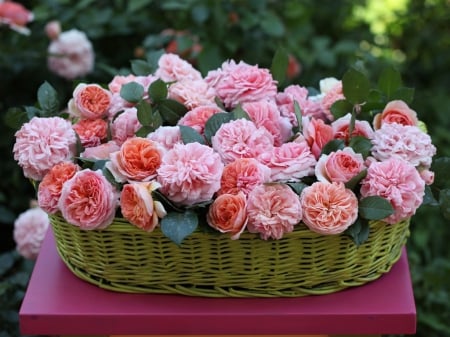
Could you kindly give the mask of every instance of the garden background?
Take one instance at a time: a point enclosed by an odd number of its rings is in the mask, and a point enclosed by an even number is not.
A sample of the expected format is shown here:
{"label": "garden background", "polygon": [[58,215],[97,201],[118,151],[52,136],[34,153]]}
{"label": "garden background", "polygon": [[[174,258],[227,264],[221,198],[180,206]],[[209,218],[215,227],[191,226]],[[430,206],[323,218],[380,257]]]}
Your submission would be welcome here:
{"label": "garden background", "polygon": [[[11,108],[34,104],[38,87],[46,80],[56,89],[64,103],[78,81],[108,83],[115,73],[127,73],[131,67],[130,60],[145,59],[153,52],[162,49],[178,53],[192,62],[204,75],[207,70],[218,68],[225,59],[242,60],[268,68],[277,48],[284,48],[292,58],[284,86],[293,83],[316,87],[321,78],[333,76],[340,78],[349,67],[358,62],[374,78],[385,64],[392,64],[400,70],[405,84],[416,89],[412,107],[426,124],[438,151],[437,157],[450,156],[450,0],[361,0],[357,1],[313,0],[251,0],[247,1],[219,0],[139,0],[127,1],[123,0],[99,1],[40,0],[19,2],[33,13],[35,19],[27,25],[30,35],[19,34],[5,26],[0,26],[0,150],[1,158],[0,176],[0,337],[19,336],[17,314],[34,262],[21,257],[16,251],[12,234],[15,218],[28,208],[34,196],[31,184],[27,182],[12,155],[14,136],[19,121],[12,119]],[[422,207],[413,220],[408,250],[418,315],[418,337],[450,336],[450,227],[434,208]],[[45,32],[46,23],[58,19],[63,31],[76,28],[84,32],[92,43],[95,54],[95,67],[91,73],[74,81],[67,80],[51,72],[47,67],[47,49],[50,41]]]}

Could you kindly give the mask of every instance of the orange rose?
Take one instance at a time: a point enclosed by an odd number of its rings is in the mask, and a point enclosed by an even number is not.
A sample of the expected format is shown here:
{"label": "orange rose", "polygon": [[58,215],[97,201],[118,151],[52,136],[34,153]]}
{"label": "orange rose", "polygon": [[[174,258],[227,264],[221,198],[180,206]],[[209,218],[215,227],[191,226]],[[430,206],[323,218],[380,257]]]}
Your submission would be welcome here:
{"label": "orange rose", "polygon": [[73,98],[69,102],[69,111],[72,116],[88,119],[95,119],[102,118],[106,115],[111,104],[112,94],[107,90],[96,84],[87,84],[81,83],[74,89]]}
{"label": "orange rose", "polygon": [[83,147],[92,147],[100,145],[107,137],[108,125],[106,121],[102,119],[82,119],[72,126],[73,128],[80,138],[81,143]]}
{"label": "orange rose", "polygon": [[395,100],[388,103],[385,107],[383,111],[375,116],[373,124],[374,129],[379,129],[383,123],[397,123],[402,125],[411,126],[417,126],[418,124],[417,114],[414,110],[410,109],[408,105],[403,101],[399,100]]}
{"label": "orange rose", "polygon": [[157,170],[161,164],[162,151],[160,146],[155,142],[145,138],[135,137],[126,140],[122,145],[120,151],[114,152],[110,154],[111,161],[107,163],[107,167],[119,182],[132,181],[148,181],[156,176]]}
{"label": "orange rose", "polygon": [[247,224],[246,203],[246,196],[241,192],[235,195],[231,194],[223,194],[217,197],[210,206],[207,215],[207,221],[210,226],[222,233],[230,233],[233,240],[238,239],[240,235],[244,230]]}

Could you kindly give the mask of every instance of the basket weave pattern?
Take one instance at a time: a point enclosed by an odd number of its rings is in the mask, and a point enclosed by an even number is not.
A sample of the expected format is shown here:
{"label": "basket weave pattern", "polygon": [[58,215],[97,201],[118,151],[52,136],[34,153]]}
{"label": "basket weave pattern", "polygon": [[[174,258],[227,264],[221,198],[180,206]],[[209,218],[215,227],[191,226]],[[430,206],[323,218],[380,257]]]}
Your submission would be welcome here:
{"label": "basket weave pattern", "polygon": [[376,279],[388,271],[398,259],[409,235],[409,220],[393,225],[387,225],[381,222],[371,222],[369,239],[358,248],[346,235],[325,236],[314,233],[302,225],[282,239],[266,241],[260,239],[257,234],[243,233],[239,240],[230,240],[227,236],[196,232],[185,239],[180,248],[163,235],[159,229],[149,233],[138,229],[119,217],[105,230],[84,231],[65,222],[61,217],[53,215],[51,221],[59,255],[70,270],[80,278],[102,288],[122,292],[145,293],[173,293],[196,296],[219,297],[289,297],[332,293],[349,287],[361,285]]}

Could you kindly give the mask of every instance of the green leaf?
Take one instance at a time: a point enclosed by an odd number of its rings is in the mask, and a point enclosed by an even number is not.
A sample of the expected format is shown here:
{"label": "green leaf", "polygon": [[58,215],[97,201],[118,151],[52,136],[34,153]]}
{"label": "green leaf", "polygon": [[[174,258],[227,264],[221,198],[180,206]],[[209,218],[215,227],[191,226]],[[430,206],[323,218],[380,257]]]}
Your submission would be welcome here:
{"label": "green leaf", "polygon": [[369,94],[370,88],[370,84],[368,78],[361,72],[351,67],[344,75],[342,79],[343,91],[344,95],[349,102],[353,104],[360,104],[366,102]]}
{"label": "green leaf", "polygon": [[391,100],[393,95],[402,84],[401,74],[398,70],[391,66],[387,67],[382,71],[378,81],[378,88],[386,95],[388,100]]}
{"label": "green leaf", "polygon": [[357,153],[358,153],[362,154],[363,158],[367,158],[370,154],[372,147],[372,145],[371,140],[362,136],[354,136],[350,139],[349,146]]}
{"label": "green leaf", "polygon": [[289,59],[288,60],[288,55],[285,49],[281,48],[279,48],[276,52],[273,58],[270,71],[274,79],[280,84],[285,80]]}
{"label": "green leaf", "polygon": [[127,2],[127,13],[131,14],[132,13],[144,8],[145,6],[150,5],[153,0],[135,0]]}
{"label": "green leaf", "polygon": [[300,195],[304,188],[308,187],[309,185],[302,182],[287,182],[286,184],[298,195]]}
{"label": "green leaf", "polygon": [[297,132],[302,133],[303,131],[303,124],[302,117],[301,108],[299,104],[295,99],[294,102],[294,112],[297,122],[297,127],[294,127],[294,131],[295,133]]}
{"label": "green leaf", "polygon": [[381,220],[389,216],[395,212],[390,202],[384,198],[377,196],[369,196],[360,200],[359,205],[359,213],[362,218],[369,220]]}
{"label": "green leaf", "polygon": [[181,136],[183,143],[186,144],[190,143],[197,142],[201,144],[205,144],[205,140],[203,136],[194,129],[192,127],[181,125],[179,125]]}
{"label": "green leaf", "polygon": [[188,210],[182,213],[176,212],[171,212],[166,215],[161,221],[161,229],[164,235],[172,241],[178,245],[181,245],[182,241],[196,230],[198,225],[198,218],[196,213],[192,211]]}
{"label": "green leaf", "polygon": [[443,157],[433,160],[431,167],[431,169],[435,174],[434,184],[433,185],[439,188],[449,188],[450,186],[450,157]]}
{"label": "green leaf", "polygon": [[352,111],[353,110],[353,106],[348,100],[342,99],[344,100],[339,100],[334,102],[331,107],[331,111],[335,119],[337,119],[346,115]]}
{"label": "green leaf", "polygon": [[227,123],[234,119],[233,114],[229,113],[216,113],[209,118],[206,123],[205,126],[204,134],[206,139],[210,144],[211,142],[211,137],[214,136],[217,131],[221,126],[222,124]]}
{"label": "green leaf", "polygon": [[17,108],[10,108],[6,113],[4,119],[5,124],[11,128],[14,129],[18,129],[25,123],[29,121],[28,115],[27,114],[24,110]]}
{"label": "green leaf", "polygon": [[55,115],[58,113],[59,105],[58,95],[56,91],[48,82],[44,82],[38,89],[37,93],[39,105],[43,112],[47,116]]}
{"label": "green leaf", "polygon": [[165,51],[164,49],[161,49],[157,50],[152,50],[151,52],[147,53],[147,58],[148,64],[151,70],[153,70],[149,73],[154,73],[154,72],[158,67],[158,62],[160,58],[164,53],[165,55]]}
{"label": "green leaf", "polygon": [[410,104],[412,103],[414,96],[415,90],[414,88],[400,87],[402,88],[398,88],[393,94],[391,98],[391,100],[403,100],[405,103]]}
{"label": "green leaf", "polygon": [[434,195],[430,186],[426,185],[425,188],[425,193],[422,204],[423,205],[438,206],[439,204],[439,203],[434,196]]}
{"label": "green leaf", "polygon": [[444,218],[450,220],[450,189],[444,189],[440,191],[439,197],[440,209],[442,214]]}
{"label": "green leaf", "polygon": [[152,102],[157,103],[159,103],[166,99],[168,94],[167,84],[163,81],[159,79],[155,81],[149,86],[148,93],[150,98]]}
{"label": "green leaf", "polygon": [[135,82],[130,82],[125,84],[121,87],[120,96],[125,100],[132,103],[136,103],[140,101],[142,99],[144,92],[144,87],[141,85]]}
{"label": "green leaf", "polygon": [[365,169],[359,173],[347,182],[345,183],[345,187],[351,190],[353,190],[358,184],[362,179],[364,179],[367,174],[367,170]]}
{"label": "green leaf", "polygon": [[146,126],[143,126],[136,131],[135,134],[138,137],[143,137],[143,138],[147,137],[148,134],[156,130],[157,129],[152,126],[148,125],[144,125]]}
{"label": "green leaf", "polygon": [[261,27],[264,32],[270,36],[279,37],[281,37],[285,32],[285,30],[283,22],[280,18],[275,12],[265,10],[267,11],[264,11],[262,16],[260,20]]}
{"label": "green leaf", "polygon": [[148,125],[152,124],[152,120],[153,112],[151,105],[147,102],[143,100],[140,100],[136,106],[137,112],[137,116],[138,120],[141,125]]}
{"label": "green leaf", "polygon": [[368,221],[366,221],[362,219],[357,219],[354,224],[353,224],[343,233],[351,237],[356,246],[360,246],[362,244],[368,239],[370,232],[370,227]]}
{"label": "green leaf", "polygon": [[132,71],[135,75],[142,76],[147,76],[147,75],[152,73],[153,72],[153,68],[147,61],[138,59],[136,60],[132,60],[131,63],[131,67]]}
{"label": "green leaf", "polygon": [[0,256],[0,276],[2,276],[6,274],[14,265],[16,261],[15,255],[7,252],[6,253],[2,253]]}
{"label": "green leaf", "polygon": [[334,139],[330,141],[322,148],[321,154],[330,154],[331,152],[335,152],[338,150],[343,150],[341,149],[345,148],[345,144],[344,140],[338,139]]}
{"label": "green leaf", "polygon": [[233,119],[244,119],[251,120],[250,116],[248,114],[245,110],[244,111],[239,103],[231,112],[233,115]]}
{"label": "green leaf", "polygon": [[176,125],[180,118],[187,112],[187,108],[182,104],[177,101],[170,99],[164,99],[158,104],[158,108],[161,114],[162,119],[168,123],[170,125]]}

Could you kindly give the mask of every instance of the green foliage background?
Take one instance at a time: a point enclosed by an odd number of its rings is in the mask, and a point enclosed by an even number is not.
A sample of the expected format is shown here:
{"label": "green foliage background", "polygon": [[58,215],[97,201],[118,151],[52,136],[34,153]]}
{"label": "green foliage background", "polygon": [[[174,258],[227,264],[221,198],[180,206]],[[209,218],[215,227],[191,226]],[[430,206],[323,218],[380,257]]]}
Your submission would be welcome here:
{"label": "green foliage background", "polygon": [[[218,66],[225,60],[231,58],[268,67],[276,50],[281,46],[301,63],[301,73],[283,84],[297,83],[317,88],[319,79],[330,76],[341,77],[347,68],[357,62],[363,64],[368,73],[376,76],[384,64],[393,64],[401,71],[405,84],[416,89],[415,99],[412,105],[427,126],[440,156],[450,156],[450,56],[450,3],[446,0],[361,0],[357,1],[271,0],[168,0],[164,1],[148,0],[83,0],[76,2],[65,0],[20,1],[35,14],[35,20],[29,25],[31,36],[23,36],[4,28],[0,28],[0,149],[2,156],[0,171],[0,247],[3,253],[0,257],[0,316],[1,336],[18,336],[17,313],[31,268],[29,263],[13,253],[12,227],[17,215],[28,208],[33,195],[31,186],[23,177],[11,154],[15,129],[6,118],[11,107],[33,104],[36,100],[36,90],[43,81],[48,80],[61,94],[61,101],[65,101],[75,85],[49,72],[46,66],[46,52],[49,42],[44,32],[44,25],[51,20],[60,20],[63,30],[76,28],[85,32],[92,41],[96,55],[96,66],[94,72],[80,81],[108,82],[116,72],[126,72],[130,67],[130,59],[144,58],[152,51],[169,46],[172,37],[160,33],[167,29],[190,32],[175,38],[179,52],[190,58],[203,73]],[[450,234],[448,223],[433,209],[423,206],[414,219],[408,249],[418,315],[418,336],[450,336],[450,255],[448,245]],[[190,49],[196,42],[202,46],[201,52]]]}

